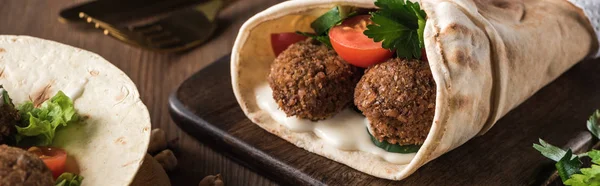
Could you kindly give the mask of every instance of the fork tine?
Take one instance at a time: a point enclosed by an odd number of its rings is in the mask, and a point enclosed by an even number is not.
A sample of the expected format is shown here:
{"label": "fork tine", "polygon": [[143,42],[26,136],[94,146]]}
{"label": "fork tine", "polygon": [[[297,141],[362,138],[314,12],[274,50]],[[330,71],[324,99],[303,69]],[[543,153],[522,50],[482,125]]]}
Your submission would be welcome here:
{"label": "fork tine", "polygon": [[122,39],[126,39],[131,40],[128,38],[130,37],[125,34],[120,32],[121,31],[116,30],[104,29],[103,33],[106,35],[111,35],[118,38]]}
{"label": "fork tine", "polygon": [[[170,52],[186,50],[198,45],[206,41],[210,35],[212,35],[216,27],[216,24],[213,19],[209,19],[206,14],[205,9],[187,9],[184,11],[180,11],[159,20],[142,25],[136,26],[117,27],[94,18],[81,12],[80,17],[98,28],[103,30],[105,34],[129,44],[154,51],[165,52]],[[223,6],[217,6],[216,9],[220,9]],[[209,0],[212,1],[223,1],[221,0]],[[222,0],[225,1],[235,1],[233,0]]]}
{"label": "fork tine", "polygon": [[102,29],[104,34],[106,35],[110,35],[123,41],[133,44],[138,45],[136,39],[122,32],[118,29],[109,24],[94,18],[88,15],[83,12],[79,12],[79,17],[83,19],[87,22],[95,25],[93,26],[99,29]]}

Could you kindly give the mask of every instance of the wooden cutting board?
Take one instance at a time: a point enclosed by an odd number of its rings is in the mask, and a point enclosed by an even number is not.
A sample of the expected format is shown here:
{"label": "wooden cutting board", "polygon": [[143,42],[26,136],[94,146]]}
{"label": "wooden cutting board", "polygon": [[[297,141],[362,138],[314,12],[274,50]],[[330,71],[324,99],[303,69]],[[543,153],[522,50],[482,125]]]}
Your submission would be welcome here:
{"label": "wooden cutting board", "polygon": [[170,109],[173,120],[184,130],[202,142],[242,164],[273,180],[286,185],[387,185],[391,184],[412,185],[538,185],[551,183],[554,171],[554,163],[532,148],[532,144],[537,142],[541,138],[555,145],[587,151],[595,141],[587,131],[585,125],[587,119],[595,109],[600,108],[600,60],[584,61],[574,67],[505,116],[485,135],[474,138],[462,146],[425,165],[405,180],[393,181],[377,178],[355,170],[349,167],[299,148],[262,129],[247,119],[238,105],[231,88],[229,57],[226,56],[187,79],[170,98]]}

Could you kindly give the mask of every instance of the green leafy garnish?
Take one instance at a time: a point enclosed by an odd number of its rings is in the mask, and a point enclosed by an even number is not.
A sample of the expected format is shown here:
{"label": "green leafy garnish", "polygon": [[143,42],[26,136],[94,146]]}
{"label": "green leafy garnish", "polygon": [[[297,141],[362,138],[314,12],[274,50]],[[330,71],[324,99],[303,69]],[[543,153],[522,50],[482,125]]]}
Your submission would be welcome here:
{"label": "green leafy garnish", "polygon": [[0,144],[4,144],[12,146],[16,145],[16,133],[15,126],[20,122],[20,116],[11,99],[6,89],[5,90],[1,84],[0,86],[0,113],[1,117],[0,118],[0,125],[4,125],[3,126],[0,132]]}
{"label": "green leafy garnish", "polygon": [[386,141],[381,141],[381,142],[378,140],[373,136],[370,133],[367,128],[367,132],[368,132],[372,142],[378,147],[387,151],[387,152],[400,153],[413,153],[417,152],[420,148],[422,146],[418,145],[405,145],[391,144]]}
{"label": "green leafy garnish", "polygon": [[587,153],[587,155],[591,158],[592,162],[596,164],[600,164],[600,151],[598,150],[594,150],[593,148],[593,150]]}
{"label": "green leafy garnish", "polygon": [[316,35],[311,33],[299,32],[295,32],[298,34],[313,38],[314,39],[322,43],[330,48],[332,48],[332,47],[329,36],[325,35]]}
{"label": "green leafy garnish", "polygon": [[2,94],[2,102],[3,100],[2,104],[6,104],[12,107],[14,107],[14,104],[13,104],[11,99],[8,93],[3,87],[4,86],[0,85],[0,89]]}
{"label": "green leafy garnish", "polygon": [[541,144],[533,144],[533,148],[534,148],[539,151],[543,155],[546,157],[555,161],[559,161],[564,157],[567,152],[567,151],[564,150],[552,145],[541,139],[539,139],[539,143]]}
{"label": "green leafy garnish", "polygon": [[419,59],[422,54],[421,50],[424,46],[423,32],[424,32],[426,14],[420,7],[418,3],[402,0],[377,0],[374,4],[380,8],[378,11],[371,13],[371,20],[374,24],[368,25],[367,30],[363,31],[365,35],[377,42],[382,42],[382,47],[387,49],[396,50],[396,56],[410,59],[414,58]]}
{"label": "green leafy garnish", "polygon": [[321,16],[311,23],[311,27],[315,32],[315,34],[311,33],[301,32],[297,32],[297,33],[305,36],[310,37],[322,43],[332,49],[332,46],[328,34],[329,30],[333,27],[341,23],[345,19],[354,15],[354,9],[348,7],[336,6]]}
{"label": "green leafy garnish", "polygon": [[592,163],[593,163],[590,168],[581,168],[580,173],[572,174],[569,179],[565,180],[563,179],[565,185],[581,186],[588,185],[593,185],[600,186],[600,151],[598,150],[593,150],[587,153],[587,154],[591,159]]}
{"label": "green leafy garnish", "polygon": [[587,122],[587,127],[590,132],[597,138],[600,138],[599,133],[600,135],[600,129],[598,121],[600,118],[600,110],[596,110],[589,118],[589,119]]}
{"label": "green leafy garnish", "polygon": [[600,166],[595,164],[594,164],[589,168],[582,168],[581,170],[581,174],[573,174],[568,180],[564,181],[565,186],[566,185],[579,186],[600,186]]}
{"label": "green leafy garnish", "polygon": [[566,153],[555,165],[557,169],[557,171],[563,182],[567,180],[574,174],[579,173],[582,164],[577,155],[573,155],[571,149],[568,149]]}
{"label": "green leafy garnish", "polygon": [[555,166],[558,171],[558,173],[563,181],[563,182],[567,180],[572,174],[578,173],[580,168],[582,164],[577,155],[573,155],[571,150],[569,149],[566,151],[550,144],[543,140],[539,138],[539,144],[534,144],[533,147],[546,157],[553,160],[557,162]]}
{"label": "green leafy garnish", "polygon": [[72,100],[62,92],[60,90],[55,96],[43,103],[39,108],[35,108],[32,102],[29,101],[17,107],[22,119],[21,123],[23,127],[17,126],[17,142],[19,145],[34,146],[46,146],[51,144],[54,138],[56,129],[60,126],[66,126],[70,123],[76,122],[78,119]]}
{"label": "green leafy garnish", "polygon": [[[573,154],[571,149],[566,150],[566,151],[550,144],[540,139],[540,144],[534,144],[533,147],[544,155],[544,156],[556,161],[555,167],[564,185],[585,186],[591,185],[596,186],[600,186],[600,150],[593,149],[589,152],[578,155]],[[600,111],[596,110],[590,117],[586,124],[588,129],[597,139],[600,132],[598,120],[600,117]],[[588,156],[593,164],[588,168],[582,168],[582,163],[579,158]]]}
{"label": "green leafy garnish", "polygon": [[55,182],[55,186],[80,186],[84,178],[82,176],[71,173],[65,172],[58,177]]}

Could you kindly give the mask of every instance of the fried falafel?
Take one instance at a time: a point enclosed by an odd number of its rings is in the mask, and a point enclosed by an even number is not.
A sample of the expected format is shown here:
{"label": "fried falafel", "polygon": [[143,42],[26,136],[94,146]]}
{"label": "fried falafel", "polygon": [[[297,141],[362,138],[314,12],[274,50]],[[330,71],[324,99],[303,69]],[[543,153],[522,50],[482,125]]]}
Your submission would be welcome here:
{"label": "fried falafel", "polygon": [[353,103],[354,88],[361,77],[361,73],[359,69],[347,63],[331,49],[313,39],[306,40],[293,44],[276,58],[271,66],[268,81],[273,91],[273,97],[281,109],[285,112],[288,117],[293,116],[300,118],[312,120],[321,120],[332,116]]}
{"label": "fried falafel", "polygon": [[409,60],[397,58],[393,58],[385,62],[371,66],[365,73],[356,87],[355,91],[354,102],[360,111],[368,118],[370,126],[369,131],[379,141],[386,141],[391,144],[408,145],[421,145],[425,140],[429,132],[435,112],[436,86],[428,63],[420,60]]}
{"label": "fried falafel", "polygon": [[40,158],[22,149],[5,145],[0,145],[0,185],[20,185],[43,186],[54,186],[54,181],[51,172]]}

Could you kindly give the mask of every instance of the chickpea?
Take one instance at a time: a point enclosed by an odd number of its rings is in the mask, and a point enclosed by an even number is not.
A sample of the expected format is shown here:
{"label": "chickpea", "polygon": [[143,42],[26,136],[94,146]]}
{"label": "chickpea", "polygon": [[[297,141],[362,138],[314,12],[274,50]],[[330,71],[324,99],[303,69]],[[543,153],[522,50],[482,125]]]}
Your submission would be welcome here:
{"label": "chickpea", "polygon": [[167,148],[167,143],[166,136],[165,132],[161,129],[153,129],[151,132],[150,141],[148,149],[148,153],[154,154],[153,153],[159,152]]}
{"label": "chickpea", "polygon": [[178,163],[178,162],[174,154],[171,150],[167,149],[162,151],[153,157],[162,165],[162,167],[167,171],[171,171],[175,169]]}
{"label": "chickpea", "polygon": [[218,175],[213,175],[207,176],[201,180],[198,186],[224,186],[224,182],[222,181],[221,176],[220,174],[216,174]]}

